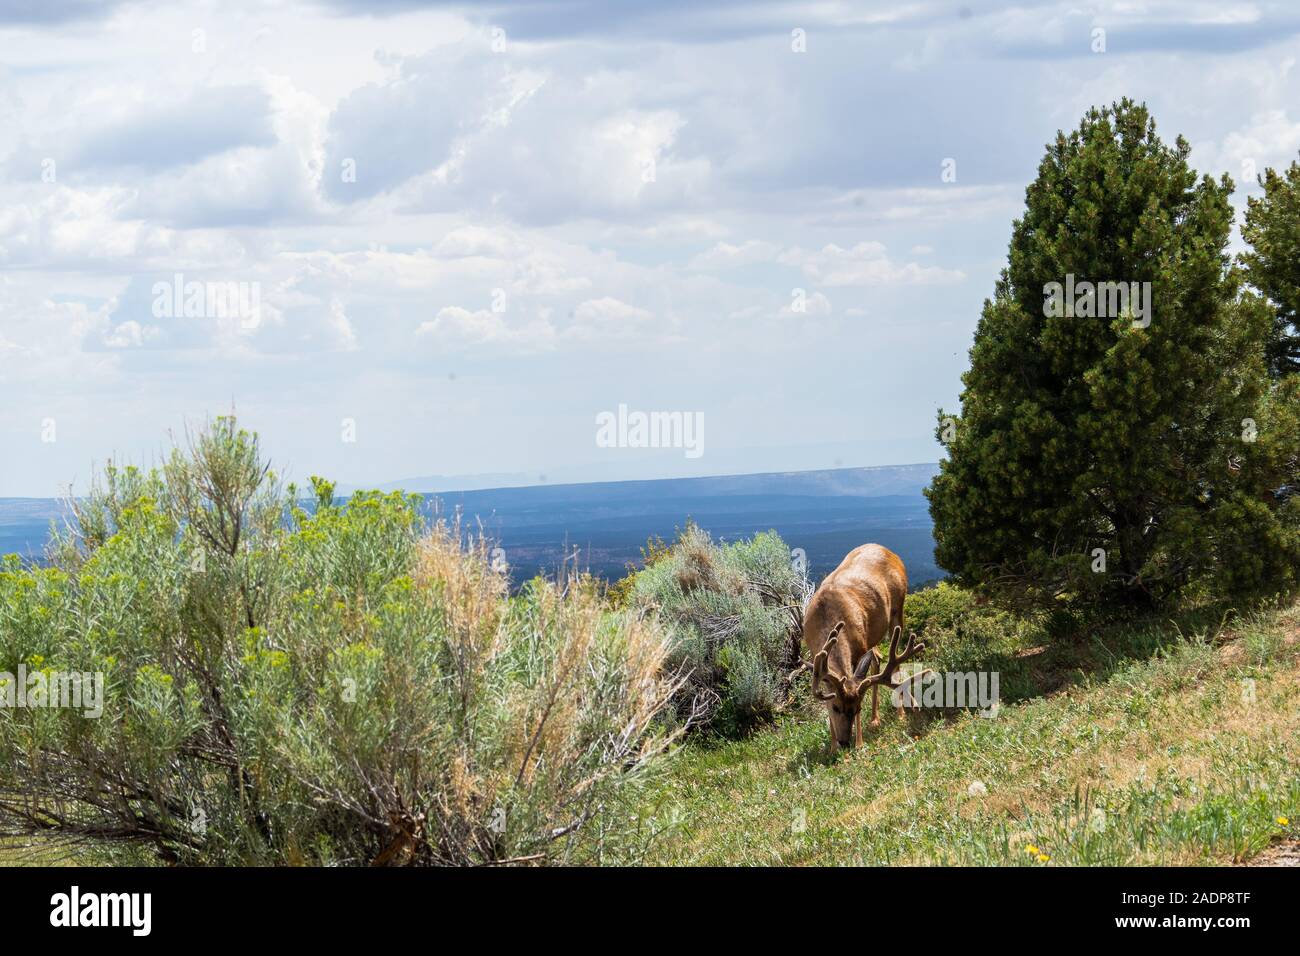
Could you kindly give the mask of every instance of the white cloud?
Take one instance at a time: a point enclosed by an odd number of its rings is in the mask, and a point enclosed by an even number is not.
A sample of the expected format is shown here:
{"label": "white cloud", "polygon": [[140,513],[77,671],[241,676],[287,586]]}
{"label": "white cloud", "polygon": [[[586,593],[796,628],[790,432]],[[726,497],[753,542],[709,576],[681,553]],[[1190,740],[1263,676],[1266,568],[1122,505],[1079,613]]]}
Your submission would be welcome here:
{"label": "white cloud", "polygon": [[472,311],[458,306],[448,306],[439,310],[434,319],[421,323],[416,332],[417,338],[431,343],[440,351],[451,352],[488,347],[500,347],[510,354],[531,353],[551,347],[555,339],[555,330],[551,324],[549,310],[543,310],[533,317],[520,321],[506,314],[484,309]]}
{"label": "white cloud", "polygon": [[[1005,259],[1006,239],[1046,143],[1088,107],[1134,91],[1147,98],[1166,141],[1185,133],[1199,169],[1242,177],[1242,163],[1285,165],[1300,151],[1296,24],[1269,4],[1105,4],[1095,11],[1055,0],[972,8],[968,16],[940,4],[901,4],[870,10],[838,2],[807,8],[808,54],[790,52],[788,5],[702,2],[687,7],[503,2],[493,9],[511,41],[497,54],[476,10],[452,4],[300,5],[107,5],[91,27],[48,3],[16,25],[0,17],[0,368],[12,421],[64,420],[57,455],[9,455],[0,494],[49,487],[120,442],[154,445],[167,427],[235,400],[276,435],[299,466],[352,481],[428,471],[427,444],[402,439],[435,423],[452,472],[554,465],[571,437],[564,424],[616,403],[624,390],[661,390],[709,413],[764,402],[752,383],[786,381],[793,355],[815,355],[830,367],[824,385],[772,390],[782,404],[762,427],[733,414],[719,442],[803,443],[808,421],[845,429],[869,425],[821,417],[829,406],[889,405],[929,450],[933,406],[952,403],[979,304]],[[150,312],[152,284],[180,273],[197,280],[258,283],[263,313],[252,328],[228,318],[166,319]],[[345,413],[393,429],[389,440],[354,451],[312,429]],[[850,369],[888,348],[897,359],[865,385]],[[1087,51],[1094,19],[1111,30],[1105,57]],[[901,405],[887,377],[929,383]],[[958,182],[939,179],[946,157],[957,159]],[[43,159],[56,160],[56,181],[41,181]],[[806,291],[804,312],[792,311],[793,287]],[[206,50],[191,50],[191,31],[202,27]],[[345,159],[356,160],[356,182],[345,182]]]}
{"label": "white cloud", "polygon": [[1210,164],[1215,168],[1228,170],[1240,186],[1247,186],[1254,182],[1253,172],[1262,174],[1266,167],[1283,168],[1295,160],[1300,149],[1300,120],[1292,120],[1285,109],[1263,111],[1251,117],[1247,124],[1225,136],[1217,149],[1211,148]]}
{"label": "white cloud", "polygon": [[518,256],[527,253],[527,247],[510,234],[505,232],[472,225],[467,225],[453,229],[436,242],[433,249],[435,255],[446,258],[485,257],[499,259]]}
{"label": "white cloud", "polygon": [[797,304],[793,301],[780,309],[779,314],[780,318],[814,317],[829,315],[833,312],[829,298],[822,293],[815,291],[809,294],[805,291],[804,295],[799,299]]}
{"label": "white cloud", "polygon": [[572,323],[566,328],[564,334],[568,337],[585,341],[604,339],[635,339],[646,330],[654,319],[653,313],[645,309],[629,304],[611,296],[604,297],[583,301],[575,309]]}
{"label": "white cloud", "polygon": [[[760,240],[748,240],[740,244],[721,242],[691,260],[690,267],[699,270],[718,270],[761,263],[773,263],[799,268],[807,278],[828,286],[947,283],[961,280],[965,275],[959,271],[921,265],[915,262],[897,263],[890,259],[884,244],[876,241],[862,241],[847,249],[830,243],[817,252],[795,247],[784,248],[777,244]],[[927,254],[933,251],[930,246],[913,246],[912,254]]]}
{"label": "white cloud", "polygon": [[180,268],[238,261],[246,251],[236,236],[220,231],[176,229],[130,214],[132,191],[116,186],[81,189],[54,184],[14,189],[15,198],[0,207],[0,263],[51,268]]}
{"label": "white cloud", "polygon": [[775,260],[782,249],[778,244],[756,239],[751,239],[737,245],[726,242],[720,242],[707,251],[696,256],[690,263],[691,268],[699,270],[710,270],[730,268]]}
{"label": "white cloud", "polygon": [[778,259],[782,263],[799,267],[809,279],[828,286],[860,286],[902,283],[911,284],[935,284],[957,282],[965,277],[961,271],[921,265],[914,262],[899,263],[889,259],[884,244],[877,242],[860,242],[848,249],[829,243],[817,252],[796,248],[783,252]]}
{"label": "white cloud", "polygon": [[439,310],[434,319],[421,323],[416,332],[417,336],[438,339],[441,344],[445,342],[457,345],[477,345],[508,340],[509,333],[503,317],[488,310],[471,311],[458,306],[448,306]]}

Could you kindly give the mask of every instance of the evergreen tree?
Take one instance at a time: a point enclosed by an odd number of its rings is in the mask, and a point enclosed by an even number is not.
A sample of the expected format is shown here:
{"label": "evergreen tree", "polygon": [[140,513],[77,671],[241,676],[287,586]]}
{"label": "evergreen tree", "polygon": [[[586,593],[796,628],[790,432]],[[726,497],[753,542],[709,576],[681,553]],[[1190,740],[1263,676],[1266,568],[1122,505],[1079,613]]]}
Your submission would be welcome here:
{"label": "evergreen tree", "polygon": [[1277,376],[1300,371],[1300,162],[1293,162],[1284,174],[1269,168],[1260,180],[1265,195],[1248,199],[1243,235],[1252,248],[1242,256],[1250,283],[1268,299],[1273,308],[1273,325],[1268,350],[1269,369]]}
{"label": "evergreen tree", "polygon": [[977,326],[958,417],[940,412],[938,434],[949,452],[929,492],[939,563],[963,582],[1018,600],[1046,600],[1062,593],[1123,596],[1152,602],[1211,572],[1232,592],[1286,587],[1297,562],[1294,526],[1286,527],[1276,495],[1289,404],[1265,405],[1269,393],[1264,357],[1270,317],[1262,300],[1238,295],[1238,277],[1226,251],[1232,222],[1231,181],[1201,178],[1187,165],[1189,146],[1180,136],[1172,147],[1161,142],[1146,108],[1127,100],[1087,113],[1077,131],[1057,134],[1027,191],[1025,215],[1013,223],[1008,262]]}

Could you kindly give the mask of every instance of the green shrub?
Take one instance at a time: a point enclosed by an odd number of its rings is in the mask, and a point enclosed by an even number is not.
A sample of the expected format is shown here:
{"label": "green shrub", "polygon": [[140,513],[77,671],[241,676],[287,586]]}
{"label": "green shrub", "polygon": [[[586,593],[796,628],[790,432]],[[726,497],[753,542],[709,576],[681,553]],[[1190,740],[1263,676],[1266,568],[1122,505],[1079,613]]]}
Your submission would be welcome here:
{"label": "green shrub", "polygon": [[314,514],[297,507],[261,461],[256,439],[221,418],[156,473],[112,469],[77,510],[81,520],[55,547],[56,567],[31,569],[10,558],[0,570],[0,671],[99,672],[105,677],[102,717],[64,708],[0,708],[0,836],[44,834],[55,840],[142,848],[161,860],[193,864],[583,862],[636,858],[654,827],[633,815],[632,802],[669,740],[654,719],[676,688],[666,670],[667,637],[652,619],[606,609],[589,580],[560,587],[537,580],[511,599],[504,576],[492,569],[483,542],[464,549],[458,529],[423,527],[412,500],[399,494],[360,493],[341,506],[319,479]]}
{"label": "green shrub", "polygon": [[789,549],[775,532],[761,533],[746,541],[717,545],[703,529],[690,525],[681,533],[668,552],[659,551],[654,562],[634,576],[628,599],[633,607],[654,613],[674,634],[668,664],[685,679],[675,698],[677,716],[687,724],[708,725],[721,734],[735,732],[774,715],[785,705],[790,691],[790,673],[799,663],[799,640],[796,626],[812,588],[803,573],[792,566]]}
{"label": "green shrub", "polygon": [[975,612],[980,603],[979,598],[971,591],[944,581],[933,586],[909,593],[906,599],[904,611],[908,630],[923,636],[928,636],[951,630],[962,620]]}
{"label": "green shrub", "polygon": [[1047,640],[1053,616],[1044,612],[1015,611],[998,607],[971,591],[947,581],[908,594],[905,606],[906,629],[924,639],[926,650],[923,662],[911,665],[912,669],[931,668],[940,672],[997,671],[1000,676],[1002,697],[1015,700],[1030,690],[1030,676],[1027,672],[1027,662],[1018,656],[1024,651]]}

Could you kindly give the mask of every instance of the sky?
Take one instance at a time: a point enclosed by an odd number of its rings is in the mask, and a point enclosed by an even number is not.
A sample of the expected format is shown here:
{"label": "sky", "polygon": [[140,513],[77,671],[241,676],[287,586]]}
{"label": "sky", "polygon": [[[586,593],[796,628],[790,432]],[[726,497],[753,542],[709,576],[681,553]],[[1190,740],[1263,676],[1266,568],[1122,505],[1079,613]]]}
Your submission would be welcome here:
{"label": "sky", "polygon": [[[607,4],[580,0],[464,4],[414,0],[259,2],[0,0],[0,496],[51,496],[84,486],[105,459],[148,464],[197,423],[233,409],[288,478],[322,474],[351,487],[440,474],[463,484],[654,477],[937,461],[936,409],[955,409],[973,330],[1005,259],[1011,227],[1047,142],[1093,107],[1127,96],[1148,103],[1163,137],[1185,136],[1198,171],[1233,176],[1238,206],[1258,190],[1254,172],[1291,163],[1300,151],[1300,8],[1281,2],[862,3],[705,0]],[[624,413],[680,413],[699,425],[690,447],[639,448],[634,429],[602,442],[597,422]]]}

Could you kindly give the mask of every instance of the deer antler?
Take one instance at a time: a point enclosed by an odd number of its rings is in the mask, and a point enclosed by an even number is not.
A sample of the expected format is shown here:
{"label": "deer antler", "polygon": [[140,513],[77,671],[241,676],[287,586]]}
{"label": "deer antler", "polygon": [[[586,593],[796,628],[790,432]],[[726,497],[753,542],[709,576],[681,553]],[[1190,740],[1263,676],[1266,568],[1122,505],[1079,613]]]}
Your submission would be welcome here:
{"label": "deer antler", "polygon": [[925,649],[924,642],[915,642],[915,635],[910,635],[901,652],[898,647],[902,632],[901,626],[895,626],[891,639],[888,659],[881,673],[864,678],[855,691],[860,698],[874,685],[883,684],[888,688],[891,684],[891,680],[898,665],[909,660]]}
{"label": "deer antler", "polygon": [[840,632],[844,626],[844,622],[840,622],[833,627],[822,647],[813,660],[811,686],[815,696],[821,700],[833,700],[837,695],[832,692],[826,692],[821,689],[821,683],[825,680],[829,680],[827,672],[827,665],[828,653],[838,641]]}

